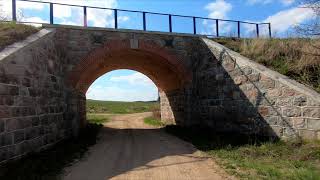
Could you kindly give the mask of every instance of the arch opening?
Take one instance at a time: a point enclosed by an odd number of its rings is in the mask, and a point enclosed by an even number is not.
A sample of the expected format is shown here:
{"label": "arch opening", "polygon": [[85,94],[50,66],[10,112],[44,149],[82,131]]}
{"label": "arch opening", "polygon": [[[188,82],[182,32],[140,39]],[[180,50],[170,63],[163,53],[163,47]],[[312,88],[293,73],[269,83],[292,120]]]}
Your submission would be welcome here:
{"label": "arch opening", "polygon": [[183,110],[183,94],[184,86],[191,81],[190,74],[179,60],[162,49],[158,53],[155,51],[150,51],[146,49],[116,48],[111,48],[107,44],[105,47],[97,49],[91,53],[73,68],[66,81],[66,85],[72,92],[77,94],[76,98],[78,102],[78,108],[77,112],[80,116],[81,124],[86,125],[86,93],[93,82],[103,75],[114,70],[124,69],[128,69],[142,73],[152,80],[154,84],[158,87],[160,100],[161,119],[167,123],[177,123],[177,117],[182,118],[183,114],[178,112]]}

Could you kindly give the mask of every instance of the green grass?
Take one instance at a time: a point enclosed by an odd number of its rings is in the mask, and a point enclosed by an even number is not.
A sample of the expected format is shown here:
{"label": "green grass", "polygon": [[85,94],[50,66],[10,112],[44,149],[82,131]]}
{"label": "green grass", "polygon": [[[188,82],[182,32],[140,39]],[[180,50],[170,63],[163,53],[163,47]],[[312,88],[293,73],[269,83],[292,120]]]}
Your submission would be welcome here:
{"label": "green grass", "polygon": [[123,102],[107,101],[87,100],[87,113],[101,113],[120,114],[126,114],[135,113],[148,112],[152,111],[153,108],[156,107],[160,106],[158,102]]}
{"label": "green grass", "polygon": [[91,114],[87,114],[87,119],[89,123],[96,124],[100,125],[101,124],[105,123],[109,121],[110,115],[105,115]]}
{"label": "green grass", "polygon": [[7,46],[19,41],[23,40],[30,35],[39,31],[39,29],[35,27],[27,25],[21,24],[17,24],[13,22],[0,22],[0,51],[6,47]]}
{"label": "green grass", "polygon": [[144,119],[144,123],[152,126],[159,127],[166,125],[163,123],[163,121],[162,123],[160,119],[157,119],[153,117],[148,117]]}
{"label": "green grass", "polygon": [[0,168],[0,179],[3,180],[54,180],[61,179],[61,173],[63,173],[64,167],[69,166],[74,162],[84,157],[89,147],[95,144],[97,140],[97,135],[102,126],[95,124],[89,124],[86,128],[82,130],[78,138],[71,138],[60,142],[51,148],[47,150],[32,154],[21,159],[16,161],[10,162],[1,167]]}
{"label": "green grass", "polygon": [[241,179],[305,179],[316,180],[320,179],[320,141],[298,142],[294,142],[272,141],[261,137],[257,137],[234,134],[225,134],[203,133],[208,130],[197,130],[187,129],[175,126],[167,126],[166,131],[194,144],[199,149],[205,152],[216,160],[218,164],[225,168],[227,172]]}

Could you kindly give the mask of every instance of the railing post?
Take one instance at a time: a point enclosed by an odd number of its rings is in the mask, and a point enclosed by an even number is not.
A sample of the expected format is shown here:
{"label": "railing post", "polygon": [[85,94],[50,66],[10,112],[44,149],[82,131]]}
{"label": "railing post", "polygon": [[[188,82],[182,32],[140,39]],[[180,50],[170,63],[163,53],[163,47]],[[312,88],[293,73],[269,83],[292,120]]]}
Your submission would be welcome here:
{"label": "railing post", "polygon": [[146,12],[143,12],[143,30],[146,31]]}
{"label": "railing post", "polygon": [[194,34],[197,34],[196,25],[196,17],[193,17],[193,30]]}
{"label": "railing post", "polygon": [[50,24],[53,24],[54,23],[53,14],[53,3],[50,3]]}
{"label": "railing post", "polygon": [[173,15],[169,14],[169,32],[172,32],[172,16]]}
{"label": "railing post", "polygon": [[16,10],[16,0],[12,0],[12,19],[13,21],[17,21]]}
{"label": "railing post", "polygon": [[256,29],[257,37],[258,39],[260,35],[259,34],[259,24],[256,24]]}
{"label": "railing post", "polygon": [[84,22],[84,27],[87,27],[87,8],[85,5],[83,8],[84,16],[84,20],[83,18]]}
{"label": "railing post", "polygon": [[269,31],[269,37],[272,38],[271,24],[272,23],[268,23]]}
{"label": "railing post", "polygon": [[240,21],[238,21],[238,38],[242,37],[241,36],[240,23]]}
{"label": "railing post", "polygon": [[118,29],[118,13],[117,9],[114,9],[114,17],[115,29]]}
{"label": "railing post", "polygon": [[219,37],[219,21],[220,20],[216,19],[216,36]]}

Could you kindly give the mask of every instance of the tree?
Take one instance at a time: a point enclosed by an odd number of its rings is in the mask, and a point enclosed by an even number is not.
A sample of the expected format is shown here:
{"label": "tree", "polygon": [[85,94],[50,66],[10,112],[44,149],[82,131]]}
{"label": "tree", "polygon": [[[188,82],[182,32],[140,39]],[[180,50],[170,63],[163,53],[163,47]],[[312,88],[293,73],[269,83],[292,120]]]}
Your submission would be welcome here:
{"label": "tree", "polygon": [[300,8],[303,8],[312,9],[315,14],[315,18],[312,20],[306,23],[298,25],[296,28],[297,32],[300,34],[305,36],[318,37],[320,36],[320,0],[300,0]]}

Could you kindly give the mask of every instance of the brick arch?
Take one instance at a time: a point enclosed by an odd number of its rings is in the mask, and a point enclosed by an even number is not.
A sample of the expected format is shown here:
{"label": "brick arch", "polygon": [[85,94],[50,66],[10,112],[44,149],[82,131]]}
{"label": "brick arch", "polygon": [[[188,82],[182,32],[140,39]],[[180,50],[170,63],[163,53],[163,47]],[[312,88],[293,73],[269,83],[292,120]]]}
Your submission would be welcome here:
{"label": "brick arch", "polygon": [[99,77],[104,74],[113,70],[122,69],[131,69],[142,73],[149,77],[158,87],[161,91],[171,91],[180,89],[187,83],[191,82],[191,74],[185,66],[181,58],[178,57],[172,53],[166,48],[160,46],[152,41],[123,39],[125,40],[111,40],[104,44],[104,46],[96,49],[78,63],[67,77],[67,85],[72,88],[76,89],[83,93],[85,93],[91,84]]}

